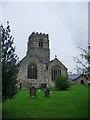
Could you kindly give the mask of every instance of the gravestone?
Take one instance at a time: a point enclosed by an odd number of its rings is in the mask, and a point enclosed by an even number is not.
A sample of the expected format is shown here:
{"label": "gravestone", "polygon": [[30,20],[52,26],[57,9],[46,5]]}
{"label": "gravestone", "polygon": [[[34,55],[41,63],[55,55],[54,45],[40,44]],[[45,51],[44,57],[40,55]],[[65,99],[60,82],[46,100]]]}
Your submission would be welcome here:
{"label": "gravestone", "polygon": [[47,89],[45,89],[45,97],[49,97],[50,95],[50,91],[47,87]]}
{"label": "gravestone", "polygon": [[30,98],[32,98],[36,97],[36,89],[33,85],[30,89]]}

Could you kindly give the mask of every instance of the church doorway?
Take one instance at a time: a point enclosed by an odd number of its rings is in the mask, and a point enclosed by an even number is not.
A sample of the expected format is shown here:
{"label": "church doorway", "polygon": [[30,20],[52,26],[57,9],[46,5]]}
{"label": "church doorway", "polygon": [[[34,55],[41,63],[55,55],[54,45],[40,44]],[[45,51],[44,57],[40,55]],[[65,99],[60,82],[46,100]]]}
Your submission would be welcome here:
{"label": "church doorway", "polygon": [[84,80],[81,80],[81,84],[84,84]]}

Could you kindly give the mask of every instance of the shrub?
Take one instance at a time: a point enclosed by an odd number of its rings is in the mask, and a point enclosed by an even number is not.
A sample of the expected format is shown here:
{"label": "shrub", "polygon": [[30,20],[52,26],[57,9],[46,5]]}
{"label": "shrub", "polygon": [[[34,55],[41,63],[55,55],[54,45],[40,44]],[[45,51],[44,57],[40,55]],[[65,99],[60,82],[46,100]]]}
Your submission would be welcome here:
{"label": "shrub", "polygon": [[63,75],[59,76],[61,75],[58,75],[55,80],[55,85],[57,89],[58,87],[58,90],[67,90],[67,87],[68,89],[70,85],[69,84],[68,77],[67,77]]}

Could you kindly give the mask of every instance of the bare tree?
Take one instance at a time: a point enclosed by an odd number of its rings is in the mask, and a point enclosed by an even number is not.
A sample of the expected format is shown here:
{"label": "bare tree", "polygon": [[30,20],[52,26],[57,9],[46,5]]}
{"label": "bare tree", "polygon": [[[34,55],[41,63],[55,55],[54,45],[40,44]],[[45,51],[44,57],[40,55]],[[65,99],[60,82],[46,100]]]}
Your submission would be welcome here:
{"label": "bare tree", "polygon": [[79,47],[79,48],[81,51],[81,53],[79,57],[75,56],[77,57],[74,57],[74,61],[77,63],[76,66],[77,71],[83,73],[81,74],[86,74],[90,79],[90,54],[88,49],[85,50],[85,49]]}

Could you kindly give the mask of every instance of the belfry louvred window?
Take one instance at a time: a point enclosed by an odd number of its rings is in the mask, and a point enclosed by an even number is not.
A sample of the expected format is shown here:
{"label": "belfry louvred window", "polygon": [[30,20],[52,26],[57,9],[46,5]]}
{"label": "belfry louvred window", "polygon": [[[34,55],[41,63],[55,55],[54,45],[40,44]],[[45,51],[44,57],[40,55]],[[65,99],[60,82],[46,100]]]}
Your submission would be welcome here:
{"label": "belfry louvred window", "polygon": [[28,68],[28,79],[37,79],[37,65],[35,64],[30,64]]}
{"label": "belfry louvred window", "polygon": [[39,42],[39,47],[43,48],[41,47],[43,47],[43,42]]}

